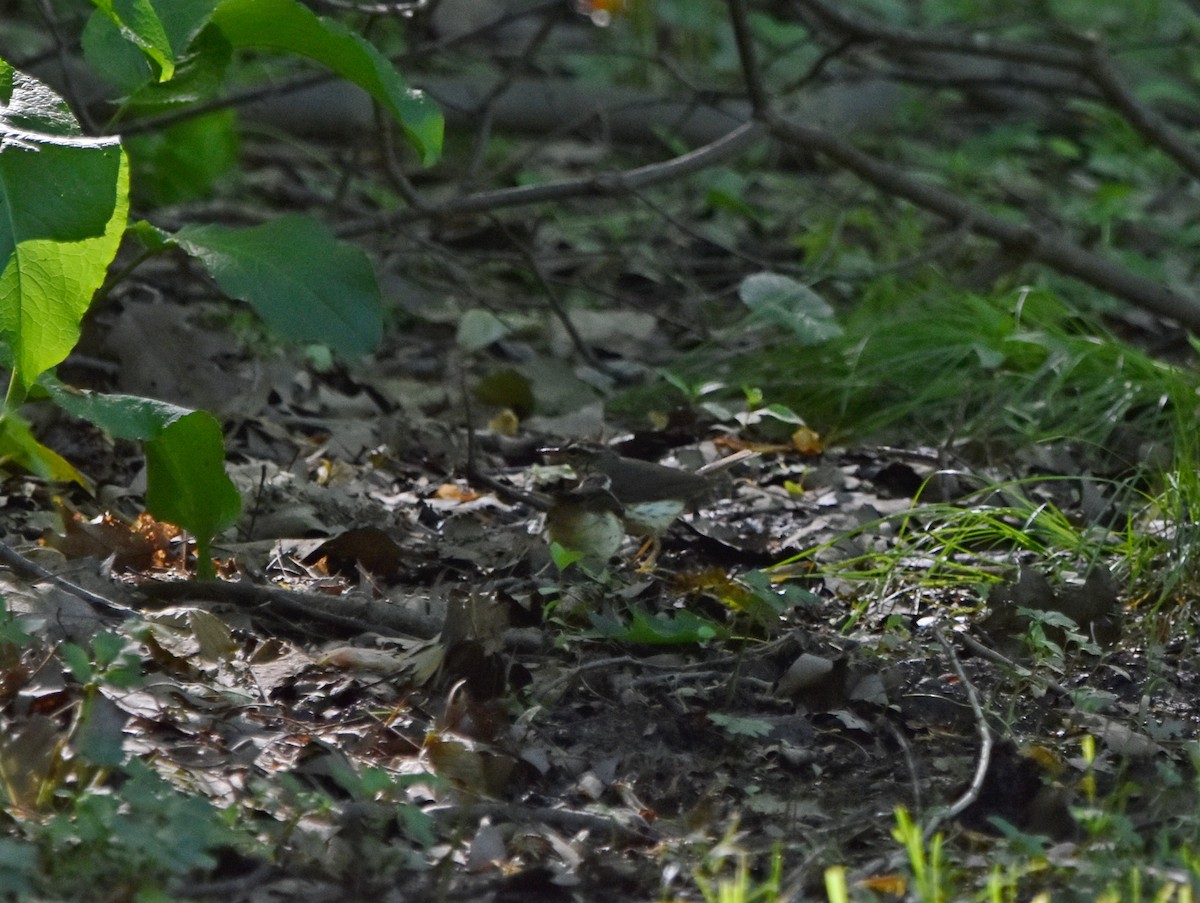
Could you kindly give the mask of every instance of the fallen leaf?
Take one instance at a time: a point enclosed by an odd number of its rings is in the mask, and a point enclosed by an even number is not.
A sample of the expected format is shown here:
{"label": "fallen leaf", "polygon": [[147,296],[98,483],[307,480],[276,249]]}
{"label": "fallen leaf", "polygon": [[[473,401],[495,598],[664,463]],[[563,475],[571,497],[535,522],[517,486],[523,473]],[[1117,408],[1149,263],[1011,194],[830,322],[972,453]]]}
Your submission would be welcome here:
{"label": "fallen leaf", "polygon": [[173,542],[181,535],[177,527],[157,521],[148,514],[142,513],[131,523],[106,512],[90,520],[57,499],[62,527],[62,534],[48,533],[41,538],[43,544],[60,552],[68,559],[91,558],[102,560],[113,558],[113,566],[121,569],[146,570],[156,567],[168,567],[177,553]]}
{"label": "fallen leaf", "polygon": [[445,501],[468,502],[473,501],[479,498],[479,494],[465,487],[455,484],[448,483],[439,485],[435,493],[435,497]]}
{"label": "fallen leaf", "polygon": [[801,426],[790,435],[793,448],[801,454],[812,456],[820,455],[824,449],[820,436],[816,431],[807,426]]}
{"label": "fallen leaf", "polygon": [[355,577],[358,566],[378,577],[389,577],[397,573],[402,562],[401,549],[385,530],[374,527],[360,527],[348,530],[321,544],[301,560],[306,564],[312,565],[324,559],[326,572],[349,578]]}

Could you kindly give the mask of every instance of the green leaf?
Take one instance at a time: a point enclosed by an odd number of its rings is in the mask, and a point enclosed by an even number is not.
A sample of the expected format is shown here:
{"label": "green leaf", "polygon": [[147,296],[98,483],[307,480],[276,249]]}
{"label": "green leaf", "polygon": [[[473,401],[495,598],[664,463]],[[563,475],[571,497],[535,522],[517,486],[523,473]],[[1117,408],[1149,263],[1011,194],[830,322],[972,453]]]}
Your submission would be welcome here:
{"label": "green leaf", "polygon": [[90,682],[93,676],[93,669],[87,652],[81,647],[76,644],[68,642],[60,645],[59,652],[73,676],[81,683],[86,684]]}
{"label": "green leaf", "polygon": [[14,899],[30,899],[35,896],[33,881],[44,875],[44,869],[41,862],[39,850],[35,843],[8,839],[0,839],[0,892]]}
{"label": "green leaf", "polygon": [[704,644],[716,638],[727,636],[727,631],[720,624],[685,610],[680,610],[671,615],[651,616],[639,609],[633,609],[631,622],[626,626],[615,619],[597,614],[592,615],[594,634],[605,638],[637,644],[654,645]]}
{"label": "green leaf", "polygon": [[773,728],[770,722],[760,719],[728,715],[720,713],[709,713],[708,719],[731,735],[758,738],[769,736]]}
{"label": "green leaf", "polygon": [[206,27],[187,46],[187,53],[178,63],[175,76],[170,82],[160,83],[144,77],[127,93],[128,99],[122,109],[122,113],[132,110],[144,115],[189,106],[194,106],[218,98],[226,84],[226,76],[233,57],[233,47],[215,27]]}
{"label": "green leaf", "polygon": [[843,332],[837,323],[832,308],[813,290],[789,277],[773,273],[763,272],[746,277],[739,288],[739,296],[756,320],[789,330],[801,345],[817,345],[838,337]]}
{"label": "green leaf", "polygon": [[189,531],[196,538],[199,576],[209,578],[215,575],[210,555],[211,541],[220,531],[235,523],[241,509],[241,496],[225,472],[223,439],[219,423],[207,412],[195,411],[170,422],[157,437],[146,442],[147,470],[146,506],[153,516]]}
{"label": "green leaf", "polygon": [[297,342],[322,342],[347,357],[370,353],[382,337],[382,305],[374,272],[365,253],[351,245],[337,241],[320,223],[306,217],[293,215],[260,226],[238,229],[216,226],[186,226],[175,235],[174,243],[198,259],[226,294],[249,303],[282,338]]}
{"label": "green leaf", "polygon": [[557,570],[561,572],[572,565],[580,561],[585,557],[585,553],[577,550],[569,549],[556,542],[551,542],[549,547],[552,560]]}
{"label": "green leaf", "polygon": [[512,367],[506,367],[485,374],[475,386],[474,393],[477,398],[486,404],[512,409],[520,417],[527,417],[534,411],[535,403],[533,388],[528,378]]}
{"label": "green leaf", "polygon": [[144,220],[137,220],[128,225],[127,234],[142,244],[145,249],[156,254],[161,253],[171,247],[171,234]]}
{"label": "green leaf", "polygon": [[114,0],[90,0],[99,12],[114,25],[124,39],[135,46],[159,68],[158,81],[169,81],[174,75],[174,55],[163,25],[149,0],[118,0],[121,9],[117,10]]}
{"label": "green leaf", "polygon": [[38,81],[9,69],[10,104],[0,112],[0,337],[10,346],[17,382],[26,390],[40,373],[64,359],[78,340],[81,320],[119,245],[128,212],[128,163],[116,139],[86,139],[63,101]]}
{"label": "green leaf", "polygon": [[474,308],[464,312],[460,318],[456,332],[456,343],[464,351],[470,353],[481,350],[506,337],[512,331],[494,312],[481,308]]}
{"label": "green leaf", "polygon": [[440,111],[422,92],[411,89],[387,59],[367,41],[337,22],[318,17],[296,0],[223,0],[213,14],[212,21],[234,47],[255,47],[277,49],[311,58],[361,87],[393,115],[426,165],[433,165],[440,156],[444,125]]}
{"label": "green leaf", "polygon": [[220,425],[210,414],[143,397],[120,395],[104,395],[75,389],[46,374],[40,381],[55,403],[72,415],[87,420],[117,438],[143,441],[147,459],[146,509],[154,516],[190,532],[195,537],[198,549],[198,571],[201,576],[213,576],[209,549],[215,535],[235,522],[241,510],[240,494],[224,470],[224,445]]}
{"label": "green leaf", "polygon": [[8,411],[0,420],[0,461],[17,465],[26,471],[48,481],[74,482],[90,490],[90,482],[68,462],[55,452],[42,444],[35,439],[28,423],[14,411]]}
{"label": "green leaf", "polygon": [[231,170],[238,162],[238,142],[233,111],[226,110],[185,120],[158,132],[128,139],[126,147],[132,161],[134,193],[139,203],[155,207],[199,199],[208,195],[218,177]]}
{"label": "green leaf", "polygon": [[41,239],[73,241],[103,235],[117,205],[120,150],[117,138],[86,138],[64,101],[43,84],[1,62],[6,103],[0,110],[0,260],[7,261],[18,242]]}
{"label": "green leaf", "polygon": [[73,738],[73,747],[81,759],[94,766],[114,767],[121,764],[125,757],[123,747],[125,725],[129,717],[104,695],[96,694],[85,709],[83,718]]}
{"label": "green leaf", "polygon": [[801,426],[805,426],[806,424],[803,418],[785,405],[773,403],[764,407],[757,412],[764,416],[770,417],[785,423]]}
{"label": "green leaf", "polygon": [[23,629],[22,621],[12,614],[9,608],[7,598],[0,594],[0,646],[7,645],[22,647],[31,643],[33,637]]}
{"label": "green leaf", "polygon": [[111,632],[101,631],[92,637],[91,645],[95,663],[102,669],[106,669],[115,662],[125,648],[126,642],[123,638]]}
{"label": "green leaf", "polygon": [[65,385],[47,373],[39,381],[57,405],[74,416],[88,421],[116,438],[139,441],[151,440],[159,437],[169,425],[194,412],[193,410],[157,400],[136,396],[94,393]]}
{"label": "green leaf", "polygon": [[[145,15],[154,17],[161,36],[154,40],[157,50],[168,57],[169,65],[165,67],[142,48],[137,37],[127,33],[109,16],[98,9],[88,20],[82,33],[82,47],[89,67],[124,94],[132,96],[148,85],[178,82],[186,70],[195,69],[197,57],[205,57],[200,68],[211,69],[214,61],[207,52],[211,46],[196,47],[192,44],[208,23],[218,0],[119,0],[113,5],[123,14],[126,25],[135,15],[131,8],[135,3],[151,8]],[[226,47],[225,58],[227,63],[228,43]],[[223,63],[217,67],[223,71]]]}

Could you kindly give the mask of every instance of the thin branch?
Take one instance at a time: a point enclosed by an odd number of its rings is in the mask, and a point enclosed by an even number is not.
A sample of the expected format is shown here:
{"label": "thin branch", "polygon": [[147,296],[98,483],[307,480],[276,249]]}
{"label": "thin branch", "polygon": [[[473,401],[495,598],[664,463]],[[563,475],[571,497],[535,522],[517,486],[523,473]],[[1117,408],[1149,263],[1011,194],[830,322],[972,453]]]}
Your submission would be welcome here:
{"label": "thin branch", "polygon": [[1090,44],[1087,73],[1103,94],[1125,117],[1134,128],[1150,143],[1159,147],[1169,155],[1185,170],[1195,178],[1200,178],[1200,152],[1179,134],[1164,117],[1138,100],[1120,78],[1104,48],[1097,40]]}
{"label": "thin branch", "polygon": [[39,0],[38,7],[53,40],[53,51],[58,59],[65,92],[70,100],[72,109],[88,134],[96,134],[96,125],[88,108],[77,88],[72,71],[71,61],[68,57],[67,45],[60,28],[57,14],[48,0]]}
{"label": "thin branch", "polygon": [[743,78],[755,117],[765,116],[769,109],[767,93],[763,84],[761,69],[758,65],[746,8],[745,0],[728,0],[728,7]]}
{"label": "thin branch", "polygon": [[824,155],[886,193],[899,197],[955,223],[969,223],[972,232],[995,241],[1008,249],[1049,266],[1055,270],[1194,330],[1200,328],[1200,304],[1152,280],[1141,277],[1103,257],[1088,251],[1064,237],[1038,231],[1028,224],[1004,219],[945,190],[917,179],[897,168],[864,153],[826,130],[774,117],[766,125],[774,136],[789,143]]}
{"label": "thin branch", "polygon": [[555,287],[551,284],[535,254],[515,233],[497,218],[493,217],[493,223],[517,251],[542,289],[551,311],[565,330],[572,345],[585,363],[610,377],[614,375],[610,367],[595,356],[577,329]]}
{"label": "thin branch", "polygon": [[260,586],[249,582],[207,581],[146,582],[136,587],[152,608],[154,603],[162,605],[201,601],[227,604],[244,609],[263,608],[278,616],[307,619],[354,633],[384,629],[411,636],[427,639],[437,635],[442,626],[435,619],[409,610],[387,600],[365,599],[358,595],[333,596]]}
{"label": "thin branch", "polygon": [[1062,48],[1031,45],[998,39],[976,33],[962,36],[937,32],[888,26],[847,12],[822,0],[797,0],[802,5],[844,38],[852,38],[860,42],[888,45],[900,45],[903,49],[942,52],[948,51],[968,55],[1007,59],[1014,62],[1033,64],[1074,71],[1080,68],[1078,55]]}
{"label": "thin branch", "polygon": [[511,88],[522,69],[530,67],[537,52],[546,42],[557,23],[557,17],[545,14],[535,34],[528,41],[517,60],[513,61],[482,99],[473,112],[478,118],[475,151],[460,183],[465,191],[477,179],[485,160],[495,119],[494,101]]}
{"label": "thin branch", "polygon": [[[1029,45],[976,34],[962,36],[890,27],[855,16],[833,7],[824,0],[799,0],[803,5],[845,38],[895,46],[905,50],[920,50],[939,53],[946,52],[1045,67],[1069,73],[1091,82],[1149,144],[1160,147],[1193,177],[1200,178],[1200,153],[1161,115],[1139,100],[1122,79],[1101,42],[1089,36],[1074,37],[1084,52],[1068,48]],[[1029,73],[1020,73],[1018,77],[1027,77]]]}
{"label": "thin branch", "polygon": [[715,141],[677,157],[622,172],[614,172],[538,185],[516,187],[480,192],[434,205],[423,211],[404,210],[390,211],[343,223],[333,231],[340,237],[348,237],[390,229],[413,220],[484,212],[548,202],[590,197],[620,197],[649,186],[681,178],[704,169],[739,153],[759,139],[764,132],[757,123],[747,121]]}
{"label": "thin branch", "polygon": [[942,646],[959,680],[966,692],[975,720],[977,731],[980,737],[980,749],[975,771],[970,785],[951,806],[930,818],[923,831],[923,836],[927,841],[945,821],[955,818],[978,800],[989,768],[994,741],[975,688],[965,672],[953,646],[938,627],[934,627],[934,636]]}
{"label": "thin branch", "polygon": [[1070,700],[1074,698],[1072,692],[1060,682],[1036,673],[1030,669],[1016,662],[975,639],[967,633],[962,633],[957,636],[974,654],[1000,665],[1008,670],[1013,674],[1025,680],[1033,681],[1063,699]]}
{"label": "thin branch", "polygon": [[79,598],[93,607],[105,613],[118,615],[123,618],[138,616],[140,612],[77,585],[65,579],[23,556],[6,543],[0,540],[0,563],[8,567],[25,579],[47,582],[64,591]]}

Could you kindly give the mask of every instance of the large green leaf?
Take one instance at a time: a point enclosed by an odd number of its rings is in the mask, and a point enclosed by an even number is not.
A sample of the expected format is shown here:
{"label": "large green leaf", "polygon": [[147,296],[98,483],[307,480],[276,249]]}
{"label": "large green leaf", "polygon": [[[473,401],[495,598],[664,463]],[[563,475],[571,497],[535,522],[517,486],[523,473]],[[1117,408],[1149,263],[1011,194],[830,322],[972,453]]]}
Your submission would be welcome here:
{"label": "large green leaf", "polygon": [[16,379],[26,389],[40,373],[64,359],[78,340],[80,323],[119,246],[128,211],[128,172],[126,160],[116,139],[86,139],[63,101],[42,84],[0,61],[0,96],[7,94],[10,102],[0,110],[0,336],[10,347]]}
{"label": "large green leaf", "polygon": [[155,133],[132,137],[126,143],[133,170],[133,192],[137,203],[157,207],[201,198],[208,194],[219,177],[236,166],[238,158],[238,142],[234,113],[228,109],[184,120]]}
{"label": "large green leaf", "polygon": [[410,88],[388,60],[366,40],[335,21],[318,17],[296,0],[222,0],[213,15],[212,23],[221,30],[233,46],[269,48],[297,54],[313,59],[363,88],[395,118],[426,165],[432,165],[440,156],[444,125],[440,109],[421,92]]}
{"label": "large green leaf", "polygon": [[[426,165],[432,165],[440,157],[445,121],[438,107],[421,92],[410,88],[388,59],[361,36],[335,21],[319,17],[297,0],[91,0],[101,9],[89,21],[82,40],[89,63],[129,96],[133,106],[187,103],[212,94],[227,62],[226,47],[276,50],[310,58],[363,88],[395,118]],[[178,88],[169,83],[164,64],[155,54],[172,50]],[[148,60],[158,65],[155,72]]]}
{"label": "large green leaf", "polygon": [[194,411],[170,422],[157,437],[145,443],[147,462],[147,482],[146,507],[155,517],[188,530],[196,539],[199,577],[212,577],[211,540],[221,531],[235,522],[241,511],[241,497],[225,472],[223,438],[220,425],[209,413]]}
{"label": "large green leaf", "polygon": [[319,222],[293,214],[256,227],[237,229],[218,226],[186,226],[173,236],[176,244],[198,259],[226,294],[249,303],[281,337],[297,342],[320,342],[349,357],[372,352],[382,336],[382,305],[374,272],[365,253],[351,245],[337,241]]}
{"label": "large green leaf", "polygon": [[138,48],[158,68],[158,81],[168,81],[173,77],[175,65],[172,47],[162,23],[150,0],[90,0],[97,9],[119,32],[124,39]]}
{"label": "large green leaf", "polygon": [[790,332],[792,341],[805,346],[821,344],[841,335],[842,331],[829,304],[810,288],[787,276],[768,272],[762,272],[745,277],[739,288],[739,296],[756,320]]}
{"label": "large green leaf", "polygon": [[47,375],[40,380],[55,402],[70,414],[95,424],[117,438],[143,441],[147,459],[146,509],[157,518],[189,531],[196,539],[198,550],[198,569],[201,576],[212,576],[211,542],[215,535],[236,521],[241,509],[240,495],[224,469],[224,443],[219,423],[211,415],[152,399],[123,395],[103,395],[74,389]]}
{"label": "large green leaf", "polygon": [[[134,3],[149,6],[162,32],[159,46],[171,54],[171,70],[158,65],[141,48],[141,43],[119,27],[110,16],[98,11],[89,18],[82,35],[82,45],[88,65],[109,83],[131,98],[135,105],[144,106],[143,91],[156,104],[184,102],[189,92],[193,100],[214,96],[228,60],[228,43],[223,41],[196,41],[209,22],[219,0],[155,0],[121,0],[116,5],[117,11],[135,19],[127,7]],[[180,81],[190,82],[190,90],[180,90]],[[172,74],[169,80],[161,77],[168,71]]]}
{"label": "large green leaf", "polygon": [[169,425],[195,411],[156,399],[118,394],[102,394],[74,388],[63,383],[50,374],[44,374],[38,382],[58,406],[72,415],[89,422],[116,438],[134,441],[148,441],[159,437]]}

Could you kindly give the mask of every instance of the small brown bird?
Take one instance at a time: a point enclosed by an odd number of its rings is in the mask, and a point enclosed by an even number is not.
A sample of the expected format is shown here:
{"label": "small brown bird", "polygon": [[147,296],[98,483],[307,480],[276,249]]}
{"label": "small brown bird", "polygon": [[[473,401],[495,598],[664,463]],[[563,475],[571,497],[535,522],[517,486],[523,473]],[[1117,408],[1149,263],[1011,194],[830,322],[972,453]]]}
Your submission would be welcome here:
{"label": "small brown bird", "polygon": [[553,460],[568,464],[586,482],[595,477],[603,477],[607,482],[607,491],[619,504],[621,520],[629,533],[646,538],[654,550],[649,560],[651,566],[656,559],[662,536],[686,508],[701,502],[715,490],[710,474],[753,456],[753,452],[739,452],[708,465],[702,472],[691,472],[647,461],[622,456],[611,448],[575,444],[543,451]]}
{"label": "small brown bird", "polygon": [[552,542],[581,554],[583,563],[593,567],[603,567],[619,549],[625,535],[622,507],[611,491],[609,478],[602,473],[587,475],[579,485],[569,491],[557,493],[546,515],[546,532]]}

